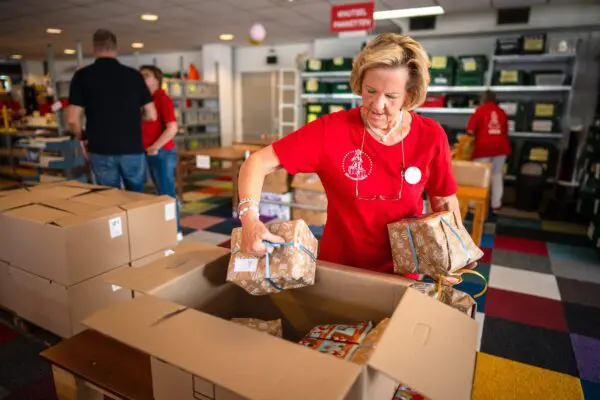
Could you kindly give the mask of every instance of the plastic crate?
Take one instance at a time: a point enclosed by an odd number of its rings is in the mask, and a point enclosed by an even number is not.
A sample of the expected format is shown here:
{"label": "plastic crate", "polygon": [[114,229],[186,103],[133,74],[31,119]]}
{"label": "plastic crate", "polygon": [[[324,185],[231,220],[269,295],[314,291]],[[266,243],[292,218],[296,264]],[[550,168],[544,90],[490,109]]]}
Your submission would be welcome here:
{"label": "plastic crate", "polygon": [[485,74],[476,74],[472,75],[460,74],[458,73],[455,79],[455,86],[483,86],[485,83]]}
{"label": "plastic crate", "polygon": [[528,111],[530,107],[528,104],[522,102],[514,101],[505,101],[498,104],[506,113],[508,117],[509,127],[509,131],[526,131],[529,125],[528,122],[530,120]]}
{"label": "plastic crate", "polygon": [[305,71],[308,72],[324,72],[329,70],[331,61],[330,59],[310,59],[305,61]]}
{"label": "plastic crate", "polygon": [[307,79],[304,83],[304,93],[311,94],[323,94],[330,93],[330,82],[323,82],[316,79]]}
{"label": "plastic crate", "polygon": [[496,41],[495,55],[513,55],[521,53],[522,43],[523,38],[520,36],[517,37],[510,37],[498,38]]}
{"label": "plastic crate", "polygon": [[460,56],[458,59],[458,65],[456,71],[455,84],[459,86],[479,86],[484,85],[485,78],[485,74],[488,64],[487,57],[482,55],[474,55],[470,56]]}
{"label": "plastic crate", "polygon": [[337,57],[333,58],[329,64],[329,70],[332,71],[350,71],[352,70],[352,66],[353,58]]}
{"label": "plastic crate", "polygon": [[540,34],[528,34],[523,36],[522,43],[522,54],[542,54],[546,52],[546,36],[545,32]]}
{"label": "plastic crate", "polygon": [[530,123],[528,129],[533,132],[549,133],[561,131],[561,120],[562,102],[542,101],[537,102],[532,102],[528,111],[528,115]]}
{"label": "plastic crate", "polygon": [[310,123],[324,115],[326,115],[329,111],[329,107],[327,104],[315,103],[309,103],[305,105],[305,123]]}
{"label": "plastic crate", "polygon": [[527,85],[528,81],[528,77],[527,72],[522,70],[507,69],[503,69],[496,72],[494,79],[495,84],[500,86],[521,85]]}
{"label": "plastic crate", "polygon": [[531,74],[533,84],[537,86],[554,85],[563,85],[567,84],[568,76],[567,74],[561,71],[543,71],[538,72],[536,71],[532,71]]}
{"label": "plastic crate", "polygon": [[329,90],[330,88],[330,93],[339,94],[347,94],[352,93],[352,91],[349,83],[345,82],[336,82],[334,83],[330,83]]}
{"label": "plastic crate", "polygon": [[350,110],[352,107],[351,103],[330,103],[326,106],[328,106],[328,113],[333,113],[345,110]]}
{"label": "plastic crate", "polygon": [[437,85],[450,86],[454,85],[454,79],[456,67],[456,61],[453,57],[443,56],[431,56],[431,66],[430,71],[431,81],[431,85]]}
{"label": "plastic crate", "polygon": [[539,140],[524,140],[519,150],[518,163],[517,171],[521,170],[521,165],[530,162],[536,162],[543,165],[547,176],[555,176],[558,153],[557,143],[555,141]]}
{"label": "plastic crate", "polygon": [[426,108],[430,107],[431,108],[442,108],[446,106],[446,96],[444,95],[428,95],[425,100],[421,107]]}

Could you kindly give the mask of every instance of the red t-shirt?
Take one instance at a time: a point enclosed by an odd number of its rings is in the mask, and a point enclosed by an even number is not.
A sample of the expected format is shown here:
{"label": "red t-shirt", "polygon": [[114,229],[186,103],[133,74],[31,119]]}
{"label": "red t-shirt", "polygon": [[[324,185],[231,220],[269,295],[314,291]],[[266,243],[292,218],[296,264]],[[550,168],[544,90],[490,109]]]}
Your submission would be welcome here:
{"label": "red t-shirt", "polygon": [[[167,122],[176,122],[175,109],[171,99],[164,90],[160,89],[152,93],[153,101],[157,111],[157,121],[142,121],[142,137],[145,150],[155,143],[165,130]],[[163,146],[164,149],[169,150],[174,148],[174,143],[172,140]]]}
{"label": "red t-shirt", "polygon": [[486,102],[477,109],[470,119],[466,129],[475,134],[475,143],[473,155],[473,159],[485,157],[493,157],[511,154],[511,147],[508,135],[508,119],[506,113],[495,102]]}
{"label": "red t-shirt", "polygon": [[[403,218],[420,215],[423,210],[422,192],[426,189],[431,196],[449,196],[455,194],[457,187],[452,171],[450,151],[446,134],[436,121],[411,113],[413,119],[410,132],[404,140],[404,171],[410,167],[417,167],[423,175],[418,183],[411,184],[402,178],[402,143],[387,147],[365,132],[358,107],[348,111],[342,111],[322,117],[274,143],[273,148],[282,166],[291,174],[302,172],[316,172],[320,177],[328,198],[328,216],[320,246],[319,259],[344,265],[382,272],[392,273],[393,267],[387,224]],[[364,133],[364,143],[362,163],[359,156]],[[364,200],[375,196],[384,196],[386,200]],[[397,197],[402,184],[401,201],[392,201]],[[355,195],[357,182],[359,198]]]}

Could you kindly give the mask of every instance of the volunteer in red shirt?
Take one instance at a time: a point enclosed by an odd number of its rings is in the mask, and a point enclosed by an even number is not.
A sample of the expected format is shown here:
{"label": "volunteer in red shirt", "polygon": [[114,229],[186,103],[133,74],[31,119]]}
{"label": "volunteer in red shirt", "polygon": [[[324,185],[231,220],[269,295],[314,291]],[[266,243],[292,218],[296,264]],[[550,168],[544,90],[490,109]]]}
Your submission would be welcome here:
{"label": "volunteer in red shirt", "polygon": [[[424,101],[430,80],[428,55],[420,44],[408,36],[386,33],[378,36],[363,49],[354,61],[351,79],[352,90],[363,98],[361,107],[324,116],[250,156],[241,169],[239,182],[241,219],[243,228],[242,251],[248,254],[262,255],[266,250],[262,240],[280,242],[281,238],[275,236],[260,222],[256,208],[265,176],[281,167],[293,174],[302,172],[318,173],[328,197],[328,216],[320,246],[319,259],[335,263],[386,273],[393,273],[393,264],[387,228],[387,224],[403,218],[417,216],[423,213],[422,193],[427,190],[433,211],[448,210],[454,212],[460,222],[459,204],[455,195],[457,186],[451,167],[451,157],[447,136],[438,123],[413,112]],[[454,278],[446,278],[447,283],[457,283]]]}
{"label": "volunteer in red shirt", "polygon": [[475,140],[473,156],[473,161],[492,163],[492,169],[491,206],[496,211],[500,209],[502,205],[503,189],[503,170],[507,156],[511,154],[511,146],[508,134],[508,119],[506,113],[498,105],[496,101],[495,94],[488,90],[483,96],[483,104],[477,109],[468,122],[467,133],[474,135]]}
{"label": "volunteer in red shirt", "polygon": [[[142,139],[147,155],[147,165],[158,195],[167,195],[177,199],[176,188],[176,172],[177,154],[173,140],[178,130],[173,102],[162,88],[163,72],[158,68],[151,65],[141,66],[140,71],[151,93],[157,113],[157,119],[153,121],[142,121]],[[179,221],[179,205],[177,205],[177,217],[179,233],[181,231]]]}

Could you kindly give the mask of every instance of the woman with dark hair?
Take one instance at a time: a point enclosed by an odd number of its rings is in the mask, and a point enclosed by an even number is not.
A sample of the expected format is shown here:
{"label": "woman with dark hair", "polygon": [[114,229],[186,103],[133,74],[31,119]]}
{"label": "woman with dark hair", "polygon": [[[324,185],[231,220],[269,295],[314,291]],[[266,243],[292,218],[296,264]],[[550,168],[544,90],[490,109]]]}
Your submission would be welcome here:
{"label": "woman with dark hair", "polygon": [[495,94],[490,91],[486,91],[482,98],[482,105],[476,109],[467,126],[467,133],[473,135],[475,143],[474,145],[473,160],[479,162],[486,162],[492,164],[491,205],[494,211],[498,211],[502,207],[503,187],[503,170],[507,156],[511,154],[511,146],[508,134],[508,119],[506,114],[503,109],[498,106]]}
{"label": "woman with dark hair", "polygon": [[[163,72],[158,68],[151,65],[144,65],[139,69],[152,95],[153,101],[157,111],[157,119],[153,121],[142,121],[142,133],[143,143],[147,154],[146,158],[151,177],[159,195],[168,195],[176,199],[176,181],[175,176],[176,172],[177,154],[173,140],[178,130],[173,102],[162,88]],[[181,233],[179,222],[179,206],[177,206],[178,229]]]}

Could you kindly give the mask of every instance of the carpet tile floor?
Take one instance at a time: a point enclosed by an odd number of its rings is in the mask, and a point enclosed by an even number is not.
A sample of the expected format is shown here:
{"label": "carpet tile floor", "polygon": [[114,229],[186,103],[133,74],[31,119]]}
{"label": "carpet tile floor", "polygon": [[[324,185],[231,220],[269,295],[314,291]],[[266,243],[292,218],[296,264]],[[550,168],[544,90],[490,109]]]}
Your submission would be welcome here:
{"label": "carpet tile floor", "polygon": [[[486,294],[478,299],[476,319],[480,326],[479,350],[474,382],[473,398],[478,400],[571,399],[600,400],[600,261],[590,248],[585,235],[585,227],[574,224],[541,220],[538,215],[510,209],[486,222],[482,244],[484,255],[477,268],[488,280],[489,288]],[[38,329],[24,336],[11,327],[9,313],[0,312],[0,399],[19,400],[55,400],[49,366],[37,356],[39,352],[60,339]],[[229,248],[231,229],[240,226],[240,221],[231,217],[231,182],[224,178],[207,175],[204,180],[188,186],[185,194],[181,220],[186,240],[213,244]],[[478,277],[467,275],[457,288],[473,295],[484,287]],[[311,227],[316,236],[322,235],[322,227]],[[266,223],[273,222],[270,218],[263,218]]]}

